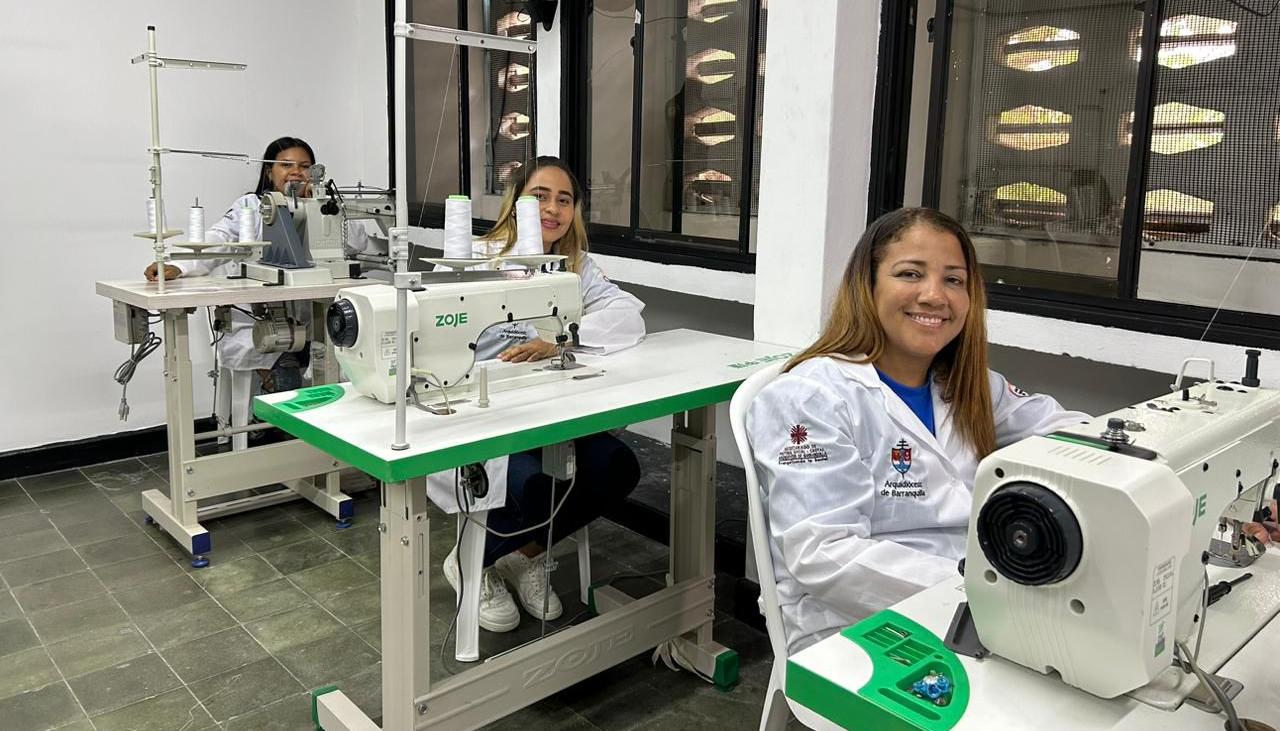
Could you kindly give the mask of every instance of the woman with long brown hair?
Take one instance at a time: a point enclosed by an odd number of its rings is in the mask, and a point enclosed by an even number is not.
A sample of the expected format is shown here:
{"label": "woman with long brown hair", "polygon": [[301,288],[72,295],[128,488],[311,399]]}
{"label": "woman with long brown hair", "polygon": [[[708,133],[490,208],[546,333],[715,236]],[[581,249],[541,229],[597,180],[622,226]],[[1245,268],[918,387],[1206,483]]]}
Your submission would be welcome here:
{"label": "woman with long brown hair", "polygon": [[779,598],[789,647],[794,651],[951,575],[964,550],[977,462],[1000,445],[1089,419],[1083,413],[1066,411],[1047,395],[1028,395],[988,368],[984,288],[972,239],[954,219],[932,209],[910,208],[891,212],[871,224],[854,249],[824,328],[817,340],[788,363],[782,375],[759,392],[748,415],[748,428],[765,501]]}

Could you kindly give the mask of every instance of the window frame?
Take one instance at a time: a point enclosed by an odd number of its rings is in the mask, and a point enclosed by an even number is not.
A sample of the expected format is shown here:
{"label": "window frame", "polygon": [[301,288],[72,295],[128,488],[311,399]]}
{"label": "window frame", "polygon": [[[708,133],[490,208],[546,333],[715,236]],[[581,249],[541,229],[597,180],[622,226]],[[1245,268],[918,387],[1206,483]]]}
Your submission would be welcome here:
{"label": "window frame", "polygon": [[[638,225],[641,185],[630,185],[629,224],[625,225],[586,223],[592,252],[653,262],[750,273],[755,271],[755,254],[750,252],[751,206],[755,164],[756,104],[763,89],[759,72],[761,0],[739,0],[748,5],[747,31],[748,78],[742,108],[749,111],[743,123],[740,196],[736,247],[725,244],[734,239],[717,239],[643,228]],[[588,174],[590,170],[590,83],[589,76],[591,3],[561,3],[562,21],[561,155],[584,184],[584,205],[589,205]],[[639,170],[641,154],[639,128],[643,111],[644,47],[644,24],[638,25],[632,43],[632,111],[631,171]],[[645,17],[645,0],[634,0],[639,17]],[[673,221],[679,221],[682,207],[677,200],[672,212]],[[673,184],[673,196],[680,197],[682,185]],[[683,135],[676,135],[676,145],[683,143]],[[677,180],[683,178],[683,170],[676,169]]]}
{"label": "window frame", "polygon": [[[473,191],[470,125],[471,121],[470,84],[471,78],[468,47],[459,46],[456,88],[452,90],[458,97],[458,171],[460,187],[470,195]],[[395,128],[401,117],[395,107],[394,80],[394,45],[395,0],[385,0],[385,35],[387,66],[389,178],[394,181],[396,172]],[[414,225],[432,229],[442,229],[444,225],[444,202],[415,201],[411,198],[407,204],[409,220]],[[455,28],[467,31],[469,23],[469,9],[467,0],[456,0]],[[482,235],[492,228],[494,221],[473,217],[473,234]],[[406,70],[406,83],[410,93],[406,96],[409,115],[414,111],[412,66]],[[409,137],[407,158],[412,164],[415,141]],[[536,92],[530,95],[532,116],[536,119]],[[536,90],[535,67],[531,65],[531,88]],[[537,129],[533,125],[531,146],[536,149]],[[538,34],[538,23],[533,21],[533,34]]]}
{"label": "window frame", "polygon": [[[1253,347],[1280,348],[1280,316],[1274,315],[1138,299],[1139,264],[1144,207],[1131,202],[1145,200],[1156,94],[1155,79],[1165,0],[1145,0],[1134,111],[1133,132],[1125,191],[1127,202],[1121,224],[1121,235],[1114,295],[1087,294],[1026,285],[995,282],[993,277],[987,277],[988,301],[992,309],[1120,328],[1140,332]],[[937,208],[940,197],[940,176],[954,0],[939,0],[934,22],[934,43],[922,196],[923,205]],[[886,141],[876,137],[872,144],[882,144]]]}

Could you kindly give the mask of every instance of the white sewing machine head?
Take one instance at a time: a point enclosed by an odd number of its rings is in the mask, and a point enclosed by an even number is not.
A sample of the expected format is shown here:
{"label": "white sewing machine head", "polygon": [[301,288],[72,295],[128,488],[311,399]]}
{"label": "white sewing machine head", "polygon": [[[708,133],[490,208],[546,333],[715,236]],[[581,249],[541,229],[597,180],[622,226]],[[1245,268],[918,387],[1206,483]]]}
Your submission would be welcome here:
{"label": "white sewing machine head", "polygon": [[[529,269],[509,269],[498,271],[459,271],[423,273],[423,289],[408,296],[408,335],[413,344],[410,354],[411,374],[423,380],[426,387],[456,394],[471,388],[477,346],[485,329],[523,321],[538,326],[563,347],[573,344],[583,308],[579,275],[568,272],[539,272]],[[357,391],[388,404],[395,402],[396,362],[396,290],[388,285],[368,285],[340,290],[328,311],[325,324],[342,369]],[[573,366],[558,358],[559,368],[550,368],[547,361],[499,366],[491,390],[503,390],[498,381],[526,376],[520,383],[530,383],[529,372],[538,369],[537,381],[558,377]]]}
{"label": "white sewing machine head", "polygon": [[1170,666],[1174,645],[1192,635],[1202,598],[1206,555],[1222,524],[1229,528],[1233,520],[1250,520],[1275,485],[1280,444],[1280,391],[1212,381],[1122,409],[1052,436],[1030,438],[992,453],[978,466],[966,552],[965,587],[973,622],[982,644],[993,653],[1039,671],[1059,673],[1064,682],[1107,699],[1145,685]]}

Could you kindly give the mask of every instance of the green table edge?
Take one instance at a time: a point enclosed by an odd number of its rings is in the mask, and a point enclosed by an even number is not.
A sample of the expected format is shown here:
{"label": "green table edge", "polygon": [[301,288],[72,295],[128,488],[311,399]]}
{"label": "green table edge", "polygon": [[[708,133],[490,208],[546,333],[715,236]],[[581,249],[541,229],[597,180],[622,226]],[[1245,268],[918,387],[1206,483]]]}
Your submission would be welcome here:
{"label": "green table edge", "polygon": [[314,727],[317,731],[325,731],[320,724],[318,709],[318,701],[320,696],[340,690],[337,685],[330,685],[314,689],[311,693],[311,706],[312,720]]}
{"label": "green table edge", "polygon": [[[941,639],[919,624],[892,610],[883,610],[842,631],[839,636],[856,644],[866,652],[873,667],[872,677],[858,691],[851,691],[788,658],[784,687],[786,696],[844,728],[859,731],[947,731],[959,723],[967,707],[970,693],[967,674],[959,658],[944,645]],[[901,689],[903,683],[911,678],[921,676],[931,666],[943,666],[955,686],[949,706],[938,707]],[[928,654],[905,666],[889,658],[910,641],[927,646]],[[888,624],[909,634],[878,647],[866,638]],[[924,717],[924,713],[937,716],[933,719]]]}
{"label": "green table edge", "polygon": [[[281,429],[332,456],[384,482],[399,482],[468,464],[561,442],[730,400],[746,375],[743,379],[685,393],[575,418],[542,427],[517,432],[423,454],[388,461],[327,433],[277,405],[255,398],[252,406],[256,417]],[[388,428],[393,424],[392,412],[387,410]]]}

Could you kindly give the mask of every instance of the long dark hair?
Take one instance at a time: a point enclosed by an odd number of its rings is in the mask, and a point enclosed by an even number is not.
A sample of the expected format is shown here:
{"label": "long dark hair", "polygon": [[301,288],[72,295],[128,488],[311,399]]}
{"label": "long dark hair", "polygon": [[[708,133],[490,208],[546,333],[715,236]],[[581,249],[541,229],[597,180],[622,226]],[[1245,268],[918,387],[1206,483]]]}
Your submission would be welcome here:
{"label": "long dark hair", "polygon": [[784,370],[788,371],[807,360],[817,357],[836,355],[861,363],[874,363],[884,354],[886,334],[878,317],[874,300],[875,277],[886,247],[900,239],[913,227],[922,226],[953,235],[959,242],[966,264],[970,305],[964,326],[960,333],[935,356],[932,366],[934,378],[941,386],[941,398],[950,405],[958,431],[981,458],[995,450],[995,433],[988,373],[985,288],[975,249],[970,236],[954,218],[935,210],[924,208],[903,208],[885,214],[871,224],[857,243],[848,263],[824,328],[816,341],[789,361]]}
{"label": "long dark hair", "polygon": [[264,162],[277,160],[279,154],[287,150],[295,147],[304,149],[314,165],[316,158],[314,152],[310,145],[300,138],[286,136],[277,139],[269,143],[261,157],[264,161],[261,166],[256,188],[254,194],[261,197],[264,193],[272,190],[270,172],[273,162]]}

